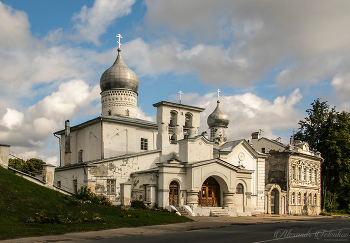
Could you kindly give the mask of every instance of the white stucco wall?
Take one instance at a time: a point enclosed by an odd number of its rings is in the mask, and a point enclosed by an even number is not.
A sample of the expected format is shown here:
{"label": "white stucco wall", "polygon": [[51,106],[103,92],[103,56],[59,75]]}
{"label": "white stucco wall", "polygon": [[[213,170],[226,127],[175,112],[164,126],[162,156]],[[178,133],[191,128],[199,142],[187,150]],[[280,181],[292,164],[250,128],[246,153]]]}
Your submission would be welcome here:
{"label": "white stucco wall", "polygon": [[156,149],[156,142],[157,128],[146,128],[129,125],[124,124],[120,124],[108,122],[103,122],[103,138],[104,158],[108,158],[118,156],[125,154],[141,152],[141,144],[141,138],[146,138],[148,142],[148,150],[152,150]]}
{"label": "white stucco wall", "polygon": [[262,152],[262,148],[265,148],[265,153],[268,153],[270,150],[279,151],[281,152],[285,150],[285,147],[277,144],[264,138],[259,138],[261,139],[253,139],[251,140],[252,146],[256,151],[261,152]]}
{"label": "white stucco wall", "polygon": [[[70,135],[71,139],[70,143],[71,147],[71,164],[75,164],[78,163],[78,152],[83,149],[83,162],[101,159],[102,155],[102,136],[101,123],[96,123],[89,126],[83,128],[76,131],[71,131]],[[65,135],[61,135],[61,145],[62,151],[61,149],[62,166],[64,166],[65,146]]]}

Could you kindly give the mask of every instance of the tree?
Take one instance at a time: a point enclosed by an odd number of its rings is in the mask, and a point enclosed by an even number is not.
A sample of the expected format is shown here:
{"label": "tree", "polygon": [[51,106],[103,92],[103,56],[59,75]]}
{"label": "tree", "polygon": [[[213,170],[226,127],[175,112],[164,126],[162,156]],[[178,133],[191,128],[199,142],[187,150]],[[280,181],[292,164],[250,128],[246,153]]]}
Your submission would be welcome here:
{"label": "tree", "polygon": [[9,161],[9,166],[20,171],[27,173],[38,171],[42,170],[44,164],[46,164],[45,162],[40,159],[32,158],[26,161],[26,162],[22,159],[17,158],[13,159],[10,158]]}
{"label": "tree", "polygon": [[350,113],[344,111],[340,113],[333,108],[330,109],[326,101],[325,102],[318,99],[311,104],[312,108],[307,110],[308,116],[299,122],[300,127],[294,139],[299,139],[308,142],[311,150],[321,152],[324,161],[321,166],[322,171],[321,176],[322,182],[321,186],[322,188],[321,192],[323,209],[329,211],[346,210],[350,211],[350,194],[348,193],[350,189]]}

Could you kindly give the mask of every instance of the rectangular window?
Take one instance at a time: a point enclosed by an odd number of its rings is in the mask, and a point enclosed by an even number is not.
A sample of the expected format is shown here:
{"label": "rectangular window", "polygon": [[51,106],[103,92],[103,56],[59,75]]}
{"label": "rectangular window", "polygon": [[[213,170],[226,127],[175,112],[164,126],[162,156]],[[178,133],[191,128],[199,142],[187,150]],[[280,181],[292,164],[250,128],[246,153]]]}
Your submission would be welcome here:
{"label": "rectangular window", "polygon": [[314,173],[314,178],[316,184],[317,182],[317,170],[315,170]]}
{"label": "rectangular window", "polygon": [[141,150],[148,150],[148,139],[144,138],[141,138]]}
{"label": "rectangular window", "polygon": [[107,179],[107,194],[115,194],[115,180],[113,179]]}
{"label": "rectangular window", "polygon": [[57,187],[60,188],[61,188],[61,181],[57,181]]}
{"label": "rectangular window", "polygon": [[73,179],[73,189],[74,193],[77,193],[78,190],[77,187],[78,189],[77,180],[76,178],[74,181]]}
{"label": "rectangular window", "polygon": [[298,170],[298,180],[301,181],[301,167],[299,167]]}
{"label": "rectangular window", "polygon": [[306,174],[307,170],[305,167],[304,172],[304,181],[308,180],[307,179],[307,172]]}
{"label": "rectangular window", "polygon": [[292,169],[292,179],[295,179],[295,166],[293,166]]}
{"label": "rectangular window", "polygon": [[262,148],[262,153],[265,153],[265,148]]}
{"label": "rectangular window", "polygon": [[312,179],[312,171],[313,170],[309,169],[309,180],[311,183]]}

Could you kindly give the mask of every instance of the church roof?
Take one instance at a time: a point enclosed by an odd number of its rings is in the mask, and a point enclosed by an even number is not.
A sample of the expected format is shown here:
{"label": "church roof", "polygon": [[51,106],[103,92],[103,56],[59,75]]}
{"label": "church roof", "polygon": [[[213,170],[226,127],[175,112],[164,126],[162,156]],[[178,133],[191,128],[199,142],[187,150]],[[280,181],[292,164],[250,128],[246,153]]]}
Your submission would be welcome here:
{"label": "church roof", "polygon": [[205,108],[203,108],[187,105],[182,104],[178,103],[171,102],[167,101],[163,101],[153,104],[154,107],[158,107],[163,105],[166,106],[177,108],[185,108],[189,110],[197,111],[201,112],[205,110]]}
{"label": "church roof", "polygon": [[124,62],[121,56],[121,50],[122,49],[118,48],[118,55],[113,65],[102,74],[100,81],[100,87],[102,92],[109,90],[118,89],[122,89],[129,90],[133,91],[137,93],[139,85],[138,77],[137,76],[134,71],[133,71],[129,68],[127,66]]}
{"label": "church roof", "polygon": [[[120,123],[137,126],[149,127],[154,128],[158,128],[158,125],[154,122],[149,121],[136,118],[125,117],[121,116],[102,116],[95,118],[85,122],[77,125],[70,128],[71,131],[75,131],[91,125],[102,121],[106,121],[111,122]],[[64,129],[53,133],[55,134],[62,135],[66,134]]]}
{"label": "church roof", "polygon": [[156,128],[159,126],[154,122],[140,119],[136,118],[133,118],[121,116],[101,116],[102,119],[105,120],[109,119],[117,121],[131,123],[143,125],[152,126]]}
{"label": "church roof", "polygon": [[243,141],[245,140],[243,139],[238,139],[240,140],[231,141],[227,142],[218,149],[218,150],[223,151],[230,152]]}
{"label": "church roof", "polygon": [[208,116],[207,123],[209,127],[209,128],[216,127],[222,127],[227,128],[229,123],[229,117],[220,107],[220,102],[218,99],[216,109]]}

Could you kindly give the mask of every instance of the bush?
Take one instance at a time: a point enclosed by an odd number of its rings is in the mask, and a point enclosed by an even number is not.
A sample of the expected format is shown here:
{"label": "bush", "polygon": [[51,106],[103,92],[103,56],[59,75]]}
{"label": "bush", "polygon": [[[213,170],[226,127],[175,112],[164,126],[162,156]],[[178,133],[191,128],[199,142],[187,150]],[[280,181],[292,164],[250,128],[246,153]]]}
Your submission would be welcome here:
{"label": "bush", "polygon": [[91,189],[84,186],[82,186],[74,196],[77,199],[83,201],[81,202],[86,202],[91,203],[100,204],[108,206],[113,206],[113,205],[106,197],[102,195],[98,195],[92,192]]}
{"label": "bush", "polygon": [[131,207],[135,208],[136,209],[146,209],[147,207],[144,203],[143,201],[136,200],[132,200],[134,201],[131,201]]}
{"label": "bush", "polygon": [[332,214],[324,211],[320,211],[322,212],[318,215],[327,216],[331,216]]}

